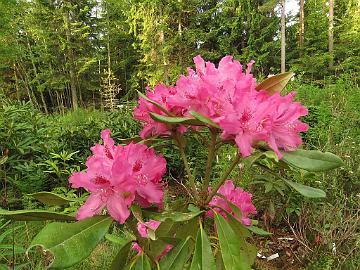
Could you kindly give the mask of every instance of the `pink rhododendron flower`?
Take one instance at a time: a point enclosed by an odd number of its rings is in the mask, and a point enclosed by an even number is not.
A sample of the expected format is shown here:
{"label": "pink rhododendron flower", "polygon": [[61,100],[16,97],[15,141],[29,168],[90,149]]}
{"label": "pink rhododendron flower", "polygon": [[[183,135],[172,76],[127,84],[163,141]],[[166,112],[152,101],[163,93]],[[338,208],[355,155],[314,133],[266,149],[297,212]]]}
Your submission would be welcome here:
{"label": "pink rhododendron flower", "polygon": [[[211,119],[219,125],[222,131],[222,139],[227,140],[234,140],[239,148],[241,155],[245,157],[250,155],[258,142],[262,141],[267,142],[269,147],[281,158],[280,148],[288,151],[293,150],[301,144],[301,138],[299,133],[307,130],[307,125],[299,121],[299,117],[306,115],[308,110],[299,103],[293,102],[294,92],[282,98],[278,93],[270,97],[266,91],[256,91],[256,81],[251,72],[254,61],[250,61],[245,71],[240,63],[230,56],[226,56],[220,60],[218,67],[210,62],[205,62],[200,56],[196,56],[194,60],[195,70],[188,68],[188,76],[181,75],[174,87],[156,86],[153,92],[148,92],[147,96],[160,104],[175,116],[191,116],[190,111],[195,111]],[[152,135],[170,135],[169,127],[162,123],[155,122],[148,113],[153,112],[160,114],[165,114],[146,100],[140,98],[139,105],[135,110],[135,119],[145,122],[144,128],[140,134],[143,138]],[[186,132],[185,127],[180,126],[179,131]]]}
{"label": "pink rhododendron flower", "polygon": [[[162,177],[166,171],[166,160],[161,156],[156,156],[154,148],[149,148],[142,144],[130,144],[122,148],[123,149],[121,158],[125,158],[132,169],[131,174],[136,183],[135,186],[137,202],[143,207],[148,207],[152,204],[156,204],[160,207],[162,206],[163,198],[163,188],[161,184]],[[118,163],[124,162],[119,158]],[[119,170],[122,168],[120,163]]]}
{"label": "pink rhododendron flower", "polygon": [[[251,221],[249,217],[248,218],[249,214],[256,214],[256,210],[255,206],[251,202],[252,198],[251,194],[238,187],[236,188],[231,180],[227,180],[219,189],[217,193],[221,194],[227,198],[227,200],[231,202],[238,207],[241,213],[241,217],[237,216],[231,209],[224,198],[215,195],[209,203],[209,206],[214,207],[214,210],[221,214],[225,218],[227,218],[226,214],[223,210],[215,207],[218,206],[230,213],[236,218],[241,221],[243,225],[249,226],[251,225]],[[212,210],[209,210],[207,213],[208,216],[213,217],[214,214]],[[211,188],[208,189],[211,191]]]}
{"label": "pink rhododendron flower", "polygon": [[175,85],[176,93],[168,98],[168,104],[182,108],[184,115],[188,115],[188,111],[193,110],[210,118],[216,122],[233,107],[232,102],[237,92],[255,90],[256,82],[250,72],[253,62],[251,61],[245,74],[243,73],[242,66],[238,61],[234,61],[231,56],[224,57],[220,62],[217,69],[212,62],[206,62],[199,56],[194,58],[196,70],[188,69],[188,76],[181,76]]}
{"label": "pink rhododendron flower", "polygon": [[91,194],[83,206],[78,210],[76,218],[81,220],[101,213],[102,209],[106,208],[111,216],[120,223],[124,223],[130,214],[129,207],[135,200],[140,204],[148,206],[152,204],[162,205],[163,194],[161,182],[161,179],[166,169],[166,162],[164,158],[156,155],[153,149],[150,149],[143,145],[130,144],[126,146],[116,145],[110,137],[110,130],[104,130],[100,133],[104,143],[103,145],[98,144],[91,148],[93,155],[89,157],[86,163],[87,169],[83,172],[76,172],[70,177],[69,181],[74,188],[84,188]]}
{"label": "pink rhododendron flower", "polygon": [[283,97],[277,93],[269,98],[269,104],[272,104],[272,111],[270,115],[271,129],[266,140],[270,148],[272,148],[280,159],[283,155],[279,152],[279,148],[289,151],[296,149],[302,142],[299,132],[306,132],[310,126],[298,120],[299,117],[304,116],[308,114],[308,110],[298,102],[293,102],[293,97],[295,96],[295,92],[293,92]]}
{"label": "pink rhododendron flower", "polygon": [[[150,112],[166,116],[166,114],[157,107],[144,99],[140,97],[139,101],[139,105],[134,109],[134,119],[144,122],[144,127],[140,133],[141,138],[145,138],[150,136],[161,135],[170,135],[170,132],[166,124],[158,122],[152,119],[149,113]],[[167,87],[163,85],[157,85],[152,92],[148,87],[147,91],[146,96],[150,99],[158,103],[168,111],[176,115],[180,115],[176,107],[170,105],[167,101],[171,96],[175,94],[176,89],[172,87]],[[183,126],[178,130],[183,133],[186,129]]]}
{"label": "pink rhododendron flower", "polygon": [[[140,235],[145,238],[149,238],[149,234],[148,230],[149,228],[153,230],[154,232],[160,226],[161,222],[154,220],[150,220],[150,221],[142,223],[140,222],[138,222],[137,227],[137,229]],[[162,252],[157,256],[156,261],[158,261],[171,250],[173,246],[170,244],[168,244]],[[139,255],[143,252],[141,248],[138,244],[139,243],[134,243],[132,249],[137,251]]]}
{"label": "pink rhododendron flower", "polygon": [[269,102],[260,102],[256,97],[257,91],[251,92],[244,92],[236,97],[233,103],[234,109],[225,115],[219,122],[219,124],[223,131],[222,136],[225,139],[234,139],[239,149],[242,156],[249,156],[252,152],[252,146],[257,142],[266,139],[270,129],[270,124],[268,116],[269,110]]}

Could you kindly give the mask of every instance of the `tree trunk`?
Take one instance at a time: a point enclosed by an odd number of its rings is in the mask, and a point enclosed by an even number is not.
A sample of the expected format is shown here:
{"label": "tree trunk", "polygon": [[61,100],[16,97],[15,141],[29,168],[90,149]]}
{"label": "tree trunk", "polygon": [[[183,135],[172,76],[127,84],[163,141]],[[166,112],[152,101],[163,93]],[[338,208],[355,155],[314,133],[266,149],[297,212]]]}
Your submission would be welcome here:
{"label": "tree trunk", "polygon": [[300,0],[300,4],[299,19],[299,40],[300,54],[302,54],[302,50],[304,45],[304,0]]}
{"label": "tree trunk", "polygon": [[65,32],[67,43],[66,58],[69,63],[70,86],[70,87],[72,103],[73,110],[77,110],[78,106],[78,102],[76,84],[74,66],[74,57],[73,50],[71,47],[71,37],[70,20],[70,16],[69,12],[65,8],[63,16]]}
{"label": "tree trunk", "polygon": [[334,0],[329,0],[329,20],[328,39],[328,50],[330,55],[329,68],[331,68],[333,67],[334,57],[333,53],[334,41],[333,26],[334,28]]}
{"label": "tree trunk", "polygon": [[[25,84],[25,89],[26,89],[29,100],[34,107],[39,108],[38,102],[37,101],[33,90],[29,82],[27,73],[24,67],[22,67],[21,62],[17,62],[19,63],[16,65],[19,76],[21,77]],[[20,71],[20,67],[21,69],[23,72]]]}
{"label": "tree trunk", "polygon": [[285,62],[285,55],[286,41],[285,37],[286,23],[285,2],[285,0],[281,0],[281,73],[285,72],[286,71]]}
{"label": "tree trunk", "polygon": [[19,89],[18,78],[16,69],[16,65],[14,62],[13,66],[14,68],[13,70],[14,74],[15,82],[16,96],[18,101],[20,101],[20,94]]}
{"label": "tree trunk", "polygon": [[43,91],[40,91],[40,96],[44,109],[46,114],[48,114],[48,111],[46,103],[44,96],[44,95]]}
{"label": "tree trunk", "polygon": [[42,101],[43,108],[46,114],[48,114],[47,104],[46,103],[43,94],[42,90],[40,90],[40,84],[38,80],[38,74],[34,59],[34,55],[28,37],[27,38],[27,43],[30,55],[32,65],[33,69],[34,75],[36,78],[36,80],[38,88],[37,90],[40,92],[41,101]]}

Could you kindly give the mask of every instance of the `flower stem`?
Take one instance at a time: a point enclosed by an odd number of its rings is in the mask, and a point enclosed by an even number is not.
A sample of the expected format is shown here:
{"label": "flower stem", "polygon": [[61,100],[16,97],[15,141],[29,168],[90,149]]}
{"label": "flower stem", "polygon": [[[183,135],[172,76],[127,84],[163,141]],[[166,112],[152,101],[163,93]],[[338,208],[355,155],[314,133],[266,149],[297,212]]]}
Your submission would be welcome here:
{"label": "flower stem", "polygon": [[208,194],[207,191],[210,180],[212,169],[212,164],[215,156],[216,148],[216,137],[217,133],[215,129],[210,128],[210,133],[211,141],[209,142],[208,149],[208,156],[207,163],[205,171],[202,193],[201,197],[205,200]]}
{"label": "flower stem", "polygon": [[212,197],[216,194],[218,190],[223,184],[229,175],[238,163],[239,162],[241,157],[240,154],[237,154],[236,158],[235,158],[230,166],[224,173],[221,177],[219,181],[215,187],[211,192],[207,198],[205,202],[205,206],[206,205],[211,201]]}
{"label": "flower stem", "polygon": [[179,148],[181,158],[182,158],[184,165],[186,171],[188,176],[189,181],[192,191],[193,195],[196,200],[198,199],[198,195],[196,190],[195,179],[192,173],[189,165],[187,159],[185,152],[185,144],[180,136],[182,136],[177,132],[173,134],[175,136],[173,136]]}

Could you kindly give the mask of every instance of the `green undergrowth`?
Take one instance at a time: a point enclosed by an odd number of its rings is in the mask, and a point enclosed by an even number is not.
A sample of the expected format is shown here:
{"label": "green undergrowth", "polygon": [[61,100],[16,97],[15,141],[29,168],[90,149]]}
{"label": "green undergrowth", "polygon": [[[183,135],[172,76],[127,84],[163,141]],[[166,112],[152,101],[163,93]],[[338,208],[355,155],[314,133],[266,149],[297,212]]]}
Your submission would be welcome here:
{"label": "green undergrowth", "polygon": [[[283,231],[295,238],[301,252],[292,258],[306,270],[321,269],[360,269],[360,215],[359,211],[360,201],[360,89],[355,83],[345,78],[340,78],[334,83],[326,83],[320,87],[293,82],[291,87],[297,91],[296,99],[309,108],[309,115],[302,119],[310,125],[309,131],[303,135],[303,148],[331,152],[341,157],[345,163],[342,168],[324,173],[291,172],[284,176],[293,181],[324,190],[328,196],[324,199],[307,199],[291,189],[276,186],[276,179],[270,179],[259,170],[251,171],[247,170],[248,160],[243,160],[238,169],[228,177],[236,180],[237,184],[253,194],[253,199],[258,211],[259,226],[272,231],[275,237],[279,231]],[[126,104],[116,112],[103,112],[95,110],[83,109],[62,115],[56,114],[46,116],[34,109],[28,104],[2,101],[0,109],[0,206],[9,209],[32,208],[41,206],[25,195],[36,191],[56,189],[58,193],[68,193],[68,177],[74,171],[84,169],[84,163],[90,152],[90,147],[100,141],[99,132],[105,128],[111,129],[116,142],[123,138],[135,137],[141,126],[132,119],[132,109],[135,104]],[[85,261],[70,269],[107,269],[118,248],[114,243],[105,240]],[[182,165],[176,150],[166,144],[155,147],[164,154],[168,164],[166,179],[173,186],[185,180]],[[207,152],[203,147],[203,134],[187,137],[187,150],[192,156],[189,161],[195,175],[201,175],[204,169]],[[3,243],[10,244],[14,243],[25,249],[29,246],[31,239],[41,228],[41,224],[17,222],[15,226],[26,226],[16,233],[15,241],[9,233]],[[216,157],[212,182],[220,177],[220,172],[229,165],[236,152],[234,146],[226,145],[221,147]],[[44,269],[38,253],[33,253],[29,261],[22,252],[16,255],[16,263],[29,263],[22,269]],[[10,264],[12,259],[12,254],[1,257],[1,263]],[[259,175],[272,183],[264,184],[254,183]],[[262,239],[254,238],[260,249],[263,244]],[[13,225],[9,225],[5,228],[11,229]]]}

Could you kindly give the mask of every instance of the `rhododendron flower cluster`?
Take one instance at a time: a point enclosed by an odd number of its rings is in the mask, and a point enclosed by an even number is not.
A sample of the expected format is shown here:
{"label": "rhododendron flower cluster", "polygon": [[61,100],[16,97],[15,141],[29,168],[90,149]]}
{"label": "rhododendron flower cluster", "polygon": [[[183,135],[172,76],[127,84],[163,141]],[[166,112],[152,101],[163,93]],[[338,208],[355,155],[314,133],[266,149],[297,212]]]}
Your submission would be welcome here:
{"label": "rhododendron flower cluster", "polygon": [[110,136],[110,130],[102,130],[101,135],[104,145],[98,144],[91,148],[92,154],[86,161],[86,170],[82,172],[77,172],[72,175],[69,180],[74,188],[84,188],[91,194],[86,202],[79,210],[76,217],[79,220],[99,214],[106,207],[110,215],[120,223],[124,223],[130,214],[129,207],[134,201],[144,208],[154,204],[162,208],[163,198],[163,188],[161,183],[162,177],[166,170],[166,160],[161,156],[156,156],[154,150],[142,144],[130,144],[125,146],[115,145],[114,141]]}
{"label": "rhododendron flower cluster", "polygon": [[[141,237],[148,238],[149,238],[149,231],[148,233],[149,228],[154,231],[160,226],[161,222],[154,220],[150,220],[150,221],[142,223],[143,222],[138,222],[137,227],[137,229]],[[170,244],[168,244],[162,252],[157,256],[156,261],[158,261],[171,250],[173,246]],[[137,251],[139,255],[143,252],[142,248],[137,244],[139,243],[134,243],[132,248]]]}
{"label": "rhododendron flower cluster", "polygon": [[[228,201],[232,203],[239,208],[241,213],[241,217],[237,216],[233,211],[225,199],[219,196],[215,195],[209,203],[209,206],[214,207],[214,210],[221,214],[225,218],[227,218],[226,213],[222,210],[225,210],[230,213],[236,218],[244,224],[244,225],[249,226],[251,225],[251,220],[248,216],[251,214],[257,214],[255,206],[251,203],[252,197],[251,193],[246,192],[242,189],[234,186],[233,182],[230,180],[226,180],[224,184],[220,187],[217,193],[222,194]],[[213,217],[214,214],[212,210],[209,210],[207,213],[208,216]],[[211,189],[209,186],[209,192]]]}
{"label": "rhododendron flower cluster", "polygon": [[[139,101],[139,105],[134,111],[134,119],[147,123],[144,127],[140,134],[142,138],[148,137],[150,135],[170,135],[170,132],[166,124],[158,122],[154,120],[150,117],[149,112],[153,112],[159,114],[163,114],[163,112],[157,107],[144,99],[140,97]],[[154,101],[163,106],[166,110],[175,115],[181,115],[181,108],[177,108],[172,106],[168,103],[168,98],[172,95],[176,93],[175,88],[171,87],[167,87],[163,85],[156,85],[153,92],[148,88],[147,97]],[[183,125],[178,129],[182,134],[186,129]]]}
{"label": "rhododendron flower cluster", "polygon": [[[222,58],[217,68],[213,63],[204,61],[201,56],[194,57],[196,71],[189,68],[187,76],[181,76],[174,87],[169,87],[162,85],[156,86],[153,91],[148,90],[147,97],[155,101],[173,115],[179,117],[190,116],[190,111],[195,111],[209,118],[219,125],[222,131],[222,139],[227,140],[235,140],[242,156],[249,156],[252,152],[254,146],[261,141],[267,142],[268,146],[281,158],[282,156],[279,149],[292,150],[301,145],[301,138],[299,133],[307,130],[308,126],[300,121],[298,118],[307,114],[307,109],[297,102],[292,101],[296,93],[292,92],[284,97],[277,93],[271,96],[264,90],[256,90],[256,81],[251,72],[253,61],[249,63],[245,72],[239,62],[234,60],[229,56]],[[134,112],[134,118],[144,122],[144,127],[140,134],[143,138],[155,135],[170,135],[169,127],[165,124],[154,121],[149,114],[151,112],[163,115],[167,115],[157,107],[144,99],[140,98],[139,105]],[[179,131],[184,132],[185,128],[180,126]]]}

